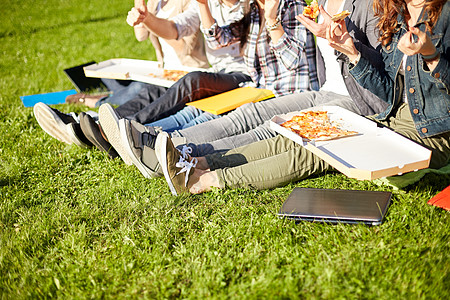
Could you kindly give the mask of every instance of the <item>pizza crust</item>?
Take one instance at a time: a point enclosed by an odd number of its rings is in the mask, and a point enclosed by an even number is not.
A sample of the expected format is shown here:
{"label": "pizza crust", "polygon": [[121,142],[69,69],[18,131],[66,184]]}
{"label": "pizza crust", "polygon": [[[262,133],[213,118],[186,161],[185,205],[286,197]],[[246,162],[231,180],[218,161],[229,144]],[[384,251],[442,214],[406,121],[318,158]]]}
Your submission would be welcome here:
{"label": "pizza crust", "polygon": [[331,20],[335,22],[338,22],[345,19],[345,18],[351,14],[352,13],[347,10],[345,10],[340,13],[336,14],[332,16]]}

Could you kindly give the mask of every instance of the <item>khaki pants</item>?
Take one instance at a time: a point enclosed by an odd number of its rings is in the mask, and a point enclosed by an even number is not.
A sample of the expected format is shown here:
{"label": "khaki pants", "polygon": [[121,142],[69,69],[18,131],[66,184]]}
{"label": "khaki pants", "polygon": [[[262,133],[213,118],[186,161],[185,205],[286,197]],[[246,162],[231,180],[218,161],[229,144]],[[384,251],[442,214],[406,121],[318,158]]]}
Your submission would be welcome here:
{"label": "khaki pants", "polygon": [[[211,168],[216,171],[218,176],[221,187],[250,187],[258,189],[272,188],[303,179],[309,176],[333,169],[329,164],[294,142],[281,136],[257,142],[221,153],[205,156]],[[404,104],[397,110],[396,115],[381,123],[391,128],[397,132],[433,151],[430,168],[440,168],[448,163],[450,154],[450,133],[424,139],[420,138],[414,126],[408,106]]]}

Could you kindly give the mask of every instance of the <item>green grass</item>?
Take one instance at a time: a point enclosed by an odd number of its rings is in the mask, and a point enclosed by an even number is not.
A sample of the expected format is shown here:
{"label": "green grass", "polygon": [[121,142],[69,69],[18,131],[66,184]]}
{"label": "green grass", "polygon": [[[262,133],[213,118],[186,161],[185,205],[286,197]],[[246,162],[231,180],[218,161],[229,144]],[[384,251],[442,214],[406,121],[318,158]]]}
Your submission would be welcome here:
{"label": "green grass", "polygon": [[[5,0],[1,7],[0,48],[0,294],[2,299],[47,298],[77,299],[98,298],[211,298],[412,299],[448,299],[450,295],[450,214],[425,203],[450,183],[450,177],[426,175],[422,181],[404,190],[393,192],[393,200],[384,223],[379,226],[328,225],[308,223],[297,224],[277,218],[276,213],[293,187],[337,188],[369,190],[391,190],[386,186],[380,187],[371,182],[353,180],[337,173],[330,173],[272,190],[218,190],[198,196],[172,197],[163,178],[145,180],[136,169],[95,150],[65,145],[45,134],[36,123],[31,109],[22,106],[19,96],[70,89],[72,85],[64,75],[62,69],[92,60],[100,61],[120,57],[143,59],[153,59],[155,55],[148,42],[136,42],[131,28],[125,23],[125,17],[131,3],[120,1],[20,1]],[[87,110],[81,107],[62,105],[57,107],[65,112]]]}

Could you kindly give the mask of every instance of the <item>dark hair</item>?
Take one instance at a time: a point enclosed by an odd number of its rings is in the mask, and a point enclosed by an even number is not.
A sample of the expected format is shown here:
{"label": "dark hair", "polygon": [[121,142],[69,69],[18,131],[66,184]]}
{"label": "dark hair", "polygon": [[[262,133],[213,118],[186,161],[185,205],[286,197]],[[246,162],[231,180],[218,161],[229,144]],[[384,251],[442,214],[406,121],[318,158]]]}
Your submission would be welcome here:
{"label": "dark hair", "polygon": [[243,18],[238,21],[234,22],[230,24],[230,29],[233,35],[233,36],[237,37],[240,43],[240,49],[242,50],[245,45],[247,42],[249,32],[250,28],[251,16],[253,10],[256,9],[258,10],[258,6],[256,5],[256,1],[250,4],[250,5],[245,11]]}
{"label": "dark hair", "polygon": [[[394,34],[397,30],[397,24],[398,26],[397,18],[399,14],[404,16],[405,18],[410,17],[405,0],[374,0],[373,5],[375,16],[380,17],[377,26],[381,33],[380,42],[384,45],[390,43]],[[447,0],[425,0],[424,9],[430,18],[425,21],[427,31],[431,33],[434,26],[441,13],[443,6],[446,4]]]}

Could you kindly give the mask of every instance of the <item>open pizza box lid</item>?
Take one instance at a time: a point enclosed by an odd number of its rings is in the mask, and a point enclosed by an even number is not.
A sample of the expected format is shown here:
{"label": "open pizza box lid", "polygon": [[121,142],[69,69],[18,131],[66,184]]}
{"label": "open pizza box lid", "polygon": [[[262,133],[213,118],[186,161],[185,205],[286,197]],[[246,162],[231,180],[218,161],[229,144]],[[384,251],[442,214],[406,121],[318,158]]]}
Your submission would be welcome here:
{"label": "open pizza box lid", "polygon": [[[162,77],[164,69],[159,67],[157,61],[153,61],[121,58],[114,59],[111,59],[84,67],[85,76],[88,77],[105,78],[127,80],[134,80],[153,84],[161,86],[169,87],[173,85],[175,81],[165,79]],[[190,71],[203,70],[205,69],[195,68],[184,67],[176,69],[178,70],[192,72]],[[166,68],[166,70],[174,70],[170,68]]]}
{"label": "open pizza box lid", "polygon": [[385,127],[378,127],[377,123],[342,108],[334,106],[321,106],[308,109],[306,110],[322,110],[327,111],[331,122],[338,123],[340,128],[359,132],[355,135],[336,139],[322,141],[306,140],[290,130],[279,125],[289,120],[299,112],[293,112],[287,114],[274,116],[271,120],[270,125],[273,130],[303,146],[347,176],[361,180],[368,180],[401,174],[429,167],[431,151]]}

